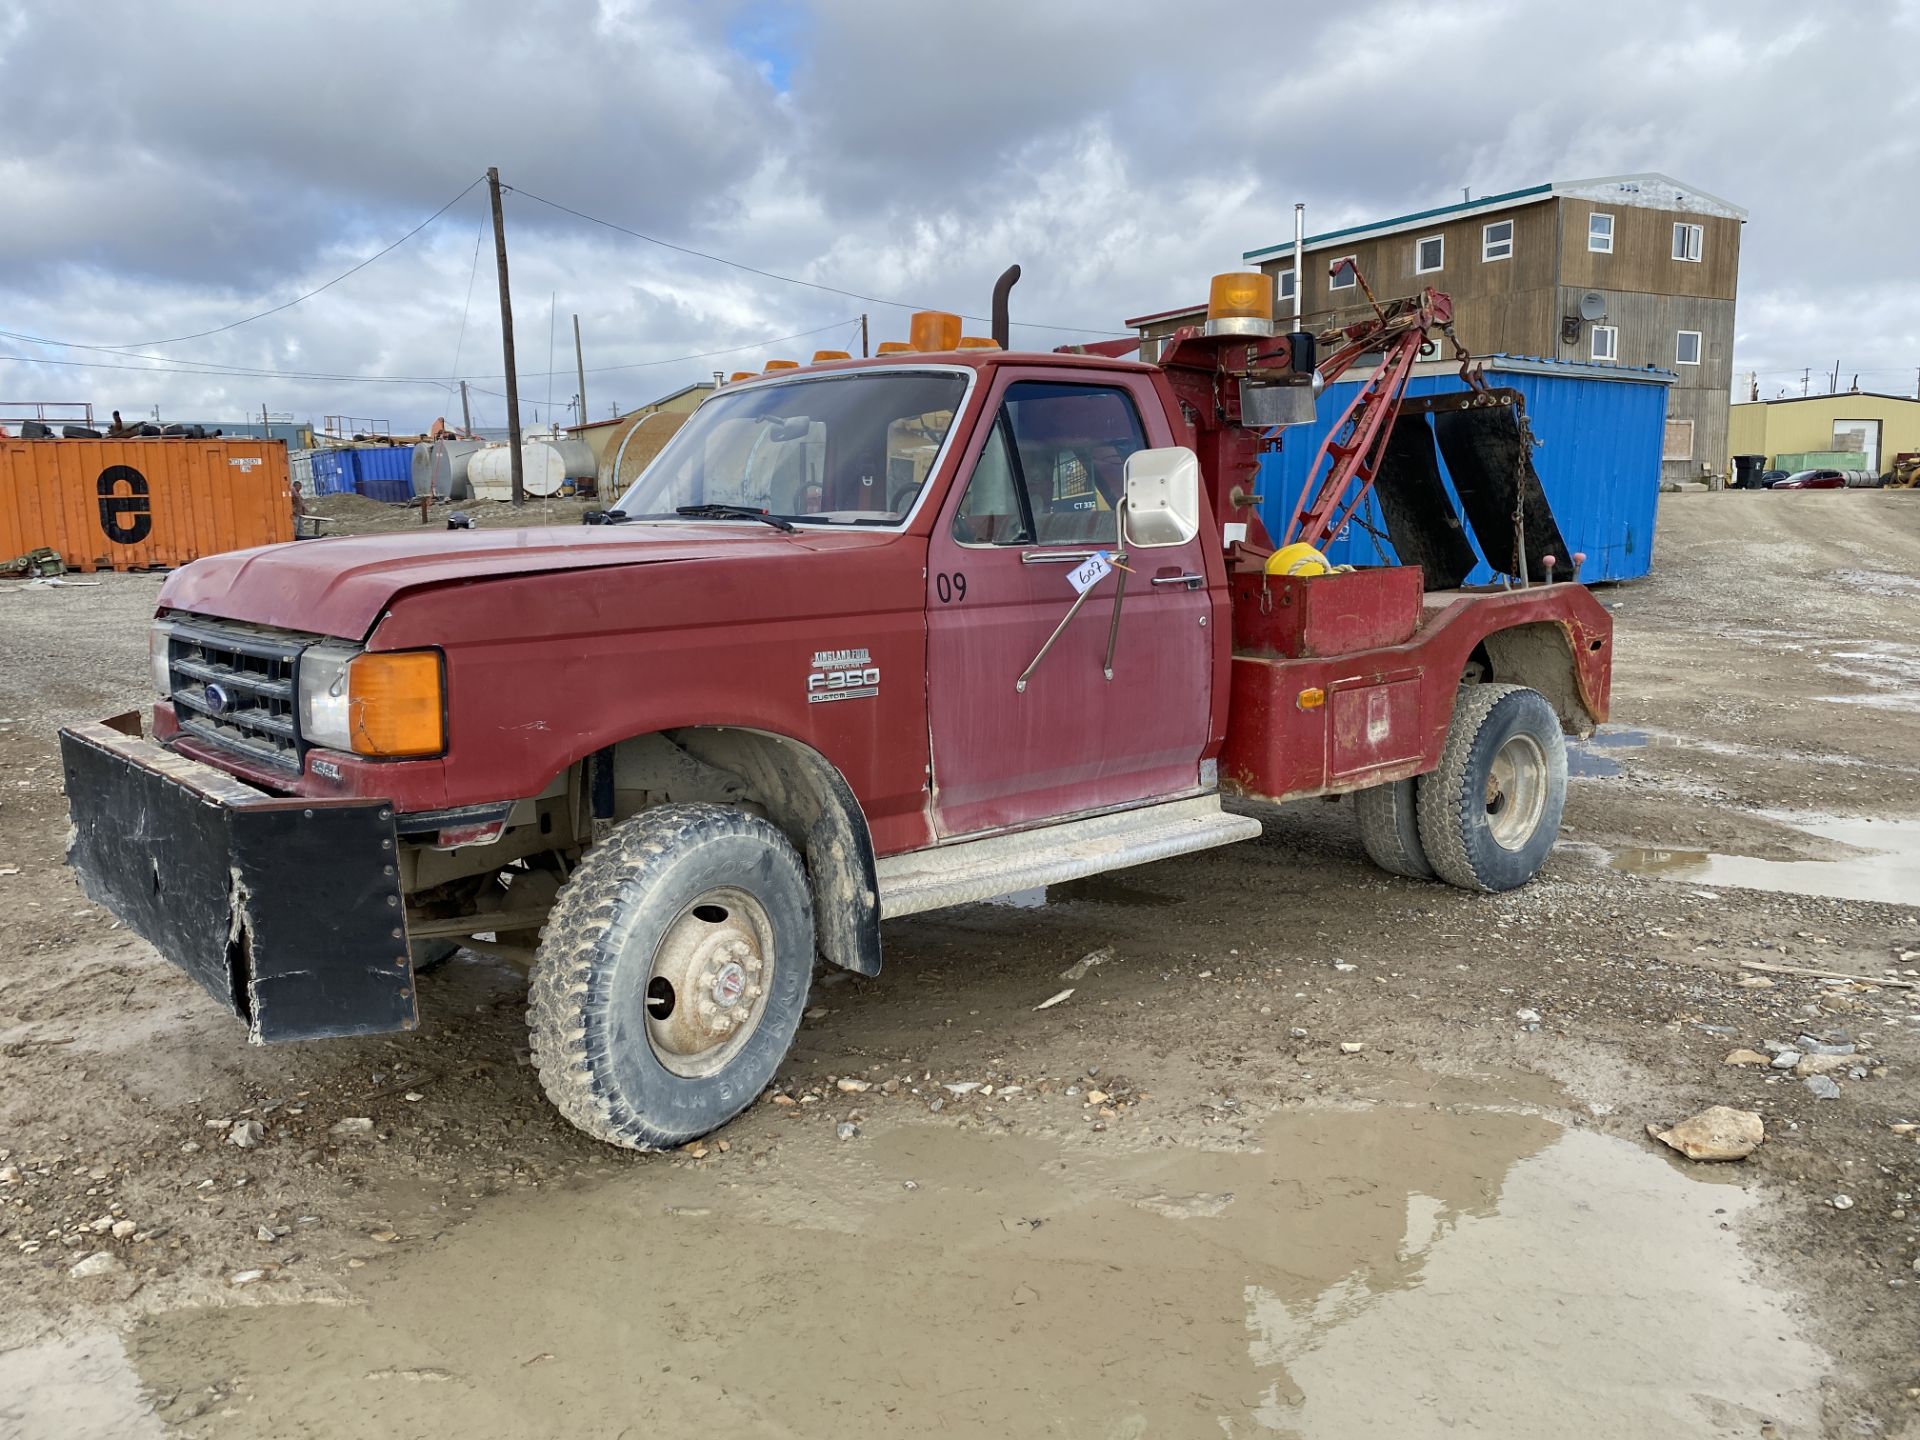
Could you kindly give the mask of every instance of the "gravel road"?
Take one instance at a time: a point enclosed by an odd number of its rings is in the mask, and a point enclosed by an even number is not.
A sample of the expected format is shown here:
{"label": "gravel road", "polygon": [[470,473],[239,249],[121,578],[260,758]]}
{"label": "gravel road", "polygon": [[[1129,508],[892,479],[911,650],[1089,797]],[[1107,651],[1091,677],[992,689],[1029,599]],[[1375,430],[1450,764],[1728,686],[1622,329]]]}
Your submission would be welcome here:
{"label": "gravel road", "polygon": [[[425,1029],[415,1037],[250,1050],[230,1017],[79,895],[60,862],[66,824],[53,727],[146,703],[144,636],[158,580],[106,574],[83,586],[0,585],[0,927],[0,1286],[0,1435],[612,1434],[644,1413],[654,1435],[1399,1433],[1844,1436],[1908,1434],[1920,1415],[1920,1221],[1920,495],[1767,492],[1663,496],[1653,577],[1600,592],[1619,620],[1614,721],[1578,758],[1564,841],[1534,885],[1494,898],[1385,877],[1363,861],[1350,804],[1305,803],[1267,814],[1263,839],[1027,896],[890,923],[882,977],[825,976],[777,1089],[719,1136],[667,1156],[614,1153],[569,1130],[542,1102],[527,1056],[520,974],[469,954],[420,982]],[[1713,1167],[1676,1158],[1645,1133],[1718,1103],[1760,1113],[1767,1140],[1745,1161]]]}

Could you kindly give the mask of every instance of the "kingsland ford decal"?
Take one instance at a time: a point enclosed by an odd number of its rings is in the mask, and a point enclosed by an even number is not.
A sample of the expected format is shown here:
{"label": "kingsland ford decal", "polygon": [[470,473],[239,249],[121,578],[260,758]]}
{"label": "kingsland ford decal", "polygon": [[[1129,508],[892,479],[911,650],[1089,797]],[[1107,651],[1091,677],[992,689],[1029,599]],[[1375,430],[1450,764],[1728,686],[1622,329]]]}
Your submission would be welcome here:
{"label": "kingsland ford decal", "polygon": [[809,703],[816,703],[877,697],[880,674],[879,667],[872,665],[869,651],[865,648],[815,652],[812,658],[807,684]]}

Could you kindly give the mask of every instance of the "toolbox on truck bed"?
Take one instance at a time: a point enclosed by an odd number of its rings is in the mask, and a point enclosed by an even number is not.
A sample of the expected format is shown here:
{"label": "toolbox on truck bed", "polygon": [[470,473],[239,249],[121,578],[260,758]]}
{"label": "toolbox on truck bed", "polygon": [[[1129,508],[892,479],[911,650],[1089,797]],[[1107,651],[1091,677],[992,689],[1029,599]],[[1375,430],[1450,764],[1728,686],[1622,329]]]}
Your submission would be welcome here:
{"label": "toolbox on truck bed", "polygon": [[62,762],[73,821],[68,857],[84,890],[245,1021],[255,1043],[378,1033],[415,1029],[417,1012],[390,805],[382,801],[274,797],[204,764],[102,722],[61,729]]}

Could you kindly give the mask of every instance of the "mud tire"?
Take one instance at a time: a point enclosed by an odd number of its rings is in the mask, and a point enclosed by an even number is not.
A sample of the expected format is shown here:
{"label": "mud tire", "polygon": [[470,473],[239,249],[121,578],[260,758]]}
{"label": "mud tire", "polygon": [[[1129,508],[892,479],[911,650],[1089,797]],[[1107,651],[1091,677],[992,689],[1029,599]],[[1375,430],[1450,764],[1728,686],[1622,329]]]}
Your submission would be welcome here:
{"label": "mud tire", "polygon": [[1389,873],[1411,879],[1430,880],[1436,877],[1420,838],[1417,818],[1416,785],[1414,779],[1405,779],[1356,791],[1354,797],[1363,849],[1376,866]]}
{"label": "mud tire", "polygon": [[[643,1150],[675,1147],[722,1126],[752,1103],[774,1076],[790,1047],[805,1009],[815,954],[811,896],[802,862],[784,836],[767,820],[715,805],[670,805],[645,812],[619,825],[588,853],[564,887],[544,928],[530,984],[529,1013],[532,1052],[543,1088],[560,1113],[581,1131],[611,1144]],[[744,1046],[716,1071],[693,1079],[665,1067],[648,1037],[645,1003],[655,952],[669,928],[704,894],[719,885],[745,891],[763,908],[773,930],[774,950],[765,1006]]]}
{"label": "mud tire", "polygon": [[[1522,886],[1539,871],[1558,836],[1567,786],[1565,743],[1557,717],[1548,701],[1537,691],[1516,685],[1480,684],[1460,688],[1438,768],[1418,780],[1416,795],[1419,836],[1428,861],[1437,877],[1462,889],[1499,893]],[[1497,759],[1512,741],[1515,752],[1538,757],[1531,781],[1540,787],[1537,819],[1520,836],[1508,835],[1506,844],[1496,838],[1495,819],[1499,812],[1488,800]]]}

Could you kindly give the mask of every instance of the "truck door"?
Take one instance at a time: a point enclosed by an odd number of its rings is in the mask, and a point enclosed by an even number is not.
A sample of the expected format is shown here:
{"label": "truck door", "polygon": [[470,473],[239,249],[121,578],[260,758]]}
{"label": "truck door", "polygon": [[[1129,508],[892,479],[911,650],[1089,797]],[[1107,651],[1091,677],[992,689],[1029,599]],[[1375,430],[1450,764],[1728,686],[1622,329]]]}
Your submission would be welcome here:
{"label": "truck door", "polygon": [[[1175,443],[1145,377],[1116,374],[1109,383],[1047,379],[1047,369],[1000,369],[989,403],[990,426],[969,444],[971,471],[947,495],[929,546],[928,663],[935,827],[945,837],[1037,824],[1063,816],[1195,791],[1209,738],[1213,669],[1204,529],[1184,547],[1135,552],[1116,631],[1113,598],[1123,574],[1116,570],[1093,583],[1086,602],[1022,686],[1018,683],[1077,598],[1071,575],[1097,551],[1117,551],[1116,521],[1126,458],[1136,450]],[[1111,680],[1106,674],[1110,632],[1113,636]]]}

